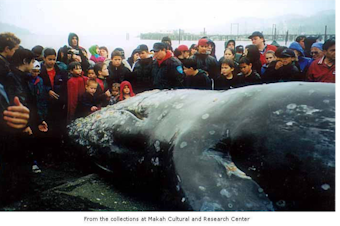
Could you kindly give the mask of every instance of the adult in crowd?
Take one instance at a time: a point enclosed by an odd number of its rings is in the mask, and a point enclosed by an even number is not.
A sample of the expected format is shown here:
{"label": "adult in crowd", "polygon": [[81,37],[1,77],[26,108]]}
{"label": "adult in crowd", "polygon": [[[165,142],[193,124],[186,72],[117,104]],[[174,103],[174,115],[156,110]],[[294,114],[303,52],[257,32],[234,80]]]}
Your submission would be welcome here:
{"label": "adult in crowd", "polygon": [[[256,45],[260,53],[260,56],[261,66],[265,64],[266,62],[265,55],[268,50],[271,50],[276,51],[277,47],[272,45],[266,44],[265,45],[265,40],[263,35],[261,32],[257,31],[254,32],[247,38],[251,39],[253,45]],[[258,72],[260,72],[259,70]]]}
{"label": "adult in crowd", "polygon": [[182,67],[182,63],[177,59],[173,57],[171,51],[167,50],[166,44],[161,42],[153,44],[153,49],[150,51],[153,51],[155,60],[152,67],[152,72],[153,82],[154,88],[162,89],[179,88],[183,88],[184,76],[183,68]]}
{"label": "adult in crowd", "polygon": [[90,65],[87,58],[84,54],[86,51],[83,47],[79,46],[79,39],[78,35],[74,33],[70,33],[68,37],[68,43],[71,48],[68,50],[68,54],[70,54],[70,61],[76,61],[81,63],[82,68],[84,71],[87,70]]}
{"label": "adult in crowd", "polygon": [[314,61],[309,68],[307,74],[307,80],[313,82],[324,82],[335,83],[335,60],[336,52],[335,39],[334,38],[327,40],[323,45],[323,51],[324,55],[322,58],[315,60]]}
{"label": "adult in crowd", "polygon": [[323,43],[319,42],[315,42],[317,43],[313,43],[313,45],[311,47],[310,55],[311,55],[313,60],[319,59],[320,58],[324,56],[323,49]]}

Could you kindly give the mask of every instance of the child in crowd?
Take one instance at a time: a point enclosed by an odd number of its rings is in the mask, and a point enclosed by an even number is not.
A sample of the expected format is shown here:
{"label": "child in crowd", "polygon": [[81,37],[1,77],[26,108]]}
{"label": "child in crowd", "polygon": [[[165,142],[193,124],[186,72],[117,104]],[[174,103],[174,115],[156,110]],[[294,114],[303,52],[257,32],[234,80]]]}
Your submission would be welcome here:
{"label": "child in crowd", "polygon": [[179,53],[179,55],[177,57],[182,63],[187,59],[189,58],[189,50],[187,46],[185,45],[180,45],[180,47],[179,45],[177,49],[176,47],[174,54],[176,51],[176,49]]}
{"label": "child in crowd", "polygon": [[29,88],[31,92],[35,98],[34,99],[36,103],[37,108],[38,120],[39,121],[38,126],[39,131],[43,132],[47,132],[48,130],[48,126],[45,120],[46,120],[47,116],[47,94],[44,86],[43,85],[43,81],[40,76],[38,76],[40,73],[41,66],[39,62],[35,60],[31,73],[29,81]]}
{"label": "child in crowd", "polygon": [[293,63],[295,59],[295,54],[293,50],[289,49],[286,48],[281,51],[280,47],[276,50],[275,55],[277,55],[277,60],[270,63],[263,76],[263,80],[267,83],[278,82],[297,81],[301,75],[300,71],[299,70]]}
{"label": "child in crowd", "polygon": [[110,102],[109,100],[109,105],[112,105],[118,102],[119,101],[120,91],[119,92],[120,88],[120,84],[118,83],[113,83],[112,86],[111,93]]}
{"label": "child in crowd", "polygon": [[135,64],[139,58],[139,53],[137,49],[135,49],[131,54],[131,55],[128,59],[127,61],[129,64],[131,68],[131,70],[132,72],[135,66]]}
{"label": "child in crowd", "polygon": [[207,74],[204,70],[200,69],[197,68],[197,63],[195,60],[191,59],[187,59],[187,60],[183,62],[184,72],[186,76],[185,79],[185,87],[191,89],[211,89],[211,81]]}
{"label": "child in crowd", "polygon": [[122,63],[125,67],[129,69],[130,73],[132,70],[132,69],[130,65],[126,59],[125,56],[125,51],[121,48],[117,47],[119,48],[115,48],[114,51],[116,51],[120,52],[121,57],[122,59]]}
{"label": "child in crowd", "polygon": [[97,77],[94,70],[94,67],[90,66],[87,71],[85,75],[90,79],[97,79]]}
{"label": "child in crowd", "polygon": [[95,64],[94,69],[95,77],[96,75],[98,85],[97,90],[95,94],[98,99],[99,103],[100,106],[103,107],[107,106],[111,95],[109,90],[109,86],[107,80],[109,73],[107,67],[105,63],[100,62]]}
{"label": "child in crowd", "polygon": [[85,92],[79,99],[78,106],[77,104],[76,114],[75,114],[77,118],[80,117],[85,117],[96,111],[100,109],[97,105],[98,103],[98,101],[95,95],[97,88],[98,84],[96,80],[94,79],[88,79],[85,86]]}
{"label": "child in crowd", "polygon": [[240,70],[241,71],[237,76],[236,87],[241,87],[250,85],[259,84],[261,83],[261,78],[259,74],[254,70],[252,68],[253,65],[247,57],[242,57],[240,60],[239,64]]}
{"label": "child in crowd", "polygon": [[122,62],[122,58],[123,59],[120,51],[113,51],[111,55],[111,61],[109,67],[108,66],[109,72],[109,77],[108,81],[109,87],[111,87],[113,83],[120,83],[126,80],[130,81],[131,77],[131,72],[127,67],[126,68]]}
{"label": "child in crowd", "polygon": [[221,61],[221,75],[216,79],[215,86],[215,90],[227,90],[236,86],[236,76],[234,75],[235,65],[233,60],[231,59],[225,59]]}
{"label": "child in crowd", "polygon": [[261,73],[263,76],[265,72],[268,67],[268,66],[271,62],[276,60],[275,52],[272,50],[268,50],[265,54],[266,60],[266,64],[263,65],[261,69]]}
{"label": "child in crowd", "polygon": [[77,108],[78,102],[78,97],[84,94],[85,92],[85,88],[88,78],[84,76],[82,76],[82,68],[80,63],[78,62],[71,62],[68,67],[71,77],[68,81],[67,83],[68,99],[68,109],[67,116],[68,122],[69,122],[74,119],[75,115],[75,112]]}
{"label": "child in crowd", "polygon": [[137,50],[139,54],[139,58],[137,62],[135,64],[131,77],[135,78],[131,81],[131,82],[134,88],[135,93],[140,93],[152,89],[152,86],[153,82],[151,73],[152,69],[153,60],[152,56],[151,56],[147,45],[143,44],[142,44],[138,46],[136,50]]}
{"label": "child in crowd", "polygon": [[239,68],[239,64],[235,61],[235,54],[236,54],[234,49],[230,48],[226,48],[224,52],[224,56],[220,58],[219,63],[221,65],[223,60],[225,59],[229,59],[233,61],[234,61],[234,66],[233,75],[235,75],[235,76],[240,72]]}
{"label": "child in crowd", "polygon": [[98,45],[94,45],[90,47],[89,50],[89,51],[91,54],[90,60],[91,60],[95,63],[100,62],[104,62],[106,58],[99,55],[100,51]]}
{"label": "child in crowd", "polygon": [[189,49],[189,57],[193,56],[197,51],[197,45],[196,44],[192,44]]}
{"label": "child in crowd", "polygon": [[119,101],[121,101],[129,98],[135,96],[135,94],[134,93],[131,85],[130,82],[126,81],[123,81],[120,86],[120,90]]}

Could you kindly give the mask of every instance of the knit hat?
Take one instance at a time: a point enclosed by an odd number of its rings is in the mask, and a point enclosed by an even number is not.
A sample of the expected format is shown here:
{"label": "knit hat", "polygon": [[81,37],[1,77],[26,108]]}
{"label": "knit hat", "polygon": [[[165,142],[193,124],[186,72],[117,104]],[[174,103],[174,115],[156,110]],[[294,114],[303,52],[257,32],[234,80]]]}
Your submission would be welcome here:
{"label": "knit hat", "polygon": [[322,52],[323,50],[323,43],[319,42],[317,42],[313,43],[314,44],[310,47],[312,48],[315,47],[321,50]]}

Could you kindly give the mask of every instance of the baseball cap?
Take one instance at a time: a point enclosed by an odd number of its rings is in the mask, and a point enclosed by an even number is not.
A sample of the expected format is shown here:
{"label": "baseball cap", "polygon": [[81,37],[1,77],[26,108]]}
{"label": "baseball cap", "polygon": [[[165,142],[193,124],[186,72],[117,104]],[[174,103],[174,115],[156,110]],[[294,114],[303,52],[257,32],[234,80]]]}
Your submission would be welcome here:
{"label": "baseball cap", "polygon": [[180,45],[180,47],[179,45],[177,49],[182,52],[183,51],[189,51],[188,47],[185,45]]}
{"label": "baseball cap", "polygon": [[153,45],[153,49],[151,51],[157,52],[163,49],[167,49],[167,48],[166,44],[161,42],[158,42]]}
{"label": "baseball cap", "polygon": [[39,62],[35,60],[35,62],[34,62],[32,70],[40,70],[41,68],[41,66]]}
{"label": "baseball cap", "polygon": [[147,45],[143,44],[142,44],[138,46],[136,50],[139,52],[144,51],[148,52],[148,48]]}
{"label": "baseball cap", "polygon": [[261,37],[259,38],[264,38],[263,34],[261,32],[257,31],[256,31],[252,33],[253,34],[248,37],[248,39],[250,39],[256,36]]}
{"label": "baseball cap", "polygon": [[283,58],[291,57],[295,57],[295,52],[293,50],[289,49],[284,49],[279,55],[278,57]]}
{"label": "baseball cap", "polygon": [[198,46],[204,46],[208,45],[208,40],[203,38],[198,41]]}

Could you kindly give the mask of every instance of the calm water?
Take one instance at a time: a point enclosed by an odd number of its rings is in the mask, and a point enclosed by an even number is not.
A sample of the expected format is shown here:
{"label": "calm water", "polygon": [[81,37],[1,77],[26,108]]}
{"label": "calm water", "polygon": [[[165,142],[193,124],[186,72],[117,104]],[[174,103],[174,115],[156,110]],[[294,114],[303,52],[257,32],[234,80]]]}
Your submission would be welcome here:
{"label": "calm water", "polygon": [[[84,47],[88,51],[89,47],[96,44],[100,46],[106,46],[110,53],[117,47],[123,48],[125,51],[125,57],[128,58],[131,54],[134,49],[140,44],[145,44],[151,49],[154,43],[161,40],[142,40],[139,38],[130,36],[130,40],[126,40],[126,35],[88,35],[86,36],[80,36],[79,39],[80,46]],[[17,35],[21,40],[21,45],[26,48],[30,49],[36,45],[41,45],[44,47],[53,47],[56,51],[61,47],[68,44],[68,36],[52,35]],[[217,59],[223,56],[224,45],[224,41],[215,41],[216,47],[216,53]],[[181,41],[180,44],[177,40],[172,42],[173,49],[177,48],[181,44],[187,45],[189,47],[193,44],[197,44],[197,41]],[[247,41],[237,41],[235,45],[241,45],[245,46],[251,44],[251,40]],[[284,42],[277,42],[281,45],[284,45]],[[268,39],[267,43],[271,43],[272,41]]]}

